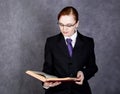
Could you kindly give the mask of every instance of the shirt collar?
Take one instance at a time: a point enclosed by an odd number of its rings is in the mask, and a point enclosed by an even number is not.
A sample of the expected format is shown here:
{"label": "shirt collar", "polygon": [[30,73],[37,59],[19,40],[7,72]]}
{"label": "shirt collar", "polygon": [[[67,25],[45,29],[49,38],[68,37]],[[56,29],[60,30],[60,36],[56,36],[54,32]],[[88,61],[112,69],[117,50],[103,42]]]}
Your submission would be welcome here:
{"label": "shirt collar", "polygon": [[77,34],[77,30],[72,36],[68,37],[65,37],[64,35],[65,41],[67,38],[71,38],[73,40],[71,41],[76,41]]}

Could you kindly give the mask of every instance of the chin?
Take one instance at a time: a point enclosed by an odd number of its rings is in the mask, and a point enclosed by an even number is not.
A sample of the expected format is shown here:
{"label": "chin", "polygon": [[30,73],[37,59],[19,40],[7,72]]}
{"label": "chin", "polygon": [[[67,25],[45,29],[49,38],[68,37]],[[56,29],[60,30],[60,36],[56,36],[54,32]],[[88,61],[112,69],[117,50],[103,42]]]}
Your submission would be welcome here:
{"label": "chin", "polygon": [[72,36],[71,35],[67,33],[63,33],[62,32],[63,36],[68,37]]}
{"label": "chin", "polygon": [[66,37],[68,37],[70,36],[66,34],[62,34]]}

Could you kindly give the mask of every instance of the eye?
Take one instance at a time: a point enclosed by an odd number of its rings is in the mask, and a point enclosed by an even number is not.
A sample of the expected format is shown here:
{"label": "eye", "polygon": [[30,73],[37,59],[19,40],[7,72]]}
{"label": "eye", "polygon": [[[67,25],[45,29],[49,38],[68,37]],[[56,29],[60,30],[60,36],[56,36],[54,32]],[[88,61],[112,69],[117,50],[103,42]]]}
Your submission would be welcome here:
{"label": "eye", "polygon": [[61,23],[57,22],[59,23],[56,23],[63,27],[65,26],[68,27],[72,27],[77,23],[71,24],[70,23],[65,25]]}
{"label": "eye", "polygon": [[75,26],[71,24],[68,24],[65,26],[70,27]]}
{"label": "eye", "polygon": [[60,23],[58,24],[61,26],[66,26],[64,24]]}

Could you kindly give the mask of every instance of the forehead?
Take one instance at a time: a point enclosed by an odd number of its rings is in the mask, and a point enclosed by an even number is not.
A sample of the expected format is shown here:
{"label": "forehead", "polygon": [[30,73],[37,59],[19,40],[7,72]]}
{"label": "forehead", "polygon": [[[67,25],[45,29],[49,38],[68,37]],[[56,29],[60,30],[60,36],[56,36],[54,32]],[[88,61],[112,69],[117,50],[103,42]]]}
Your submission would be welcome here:
{"label": "forehead", "polygon": [[74,16],[72,15],[64,15],[60,17],[59,22],[64,24],[73,23],[75,22]]}

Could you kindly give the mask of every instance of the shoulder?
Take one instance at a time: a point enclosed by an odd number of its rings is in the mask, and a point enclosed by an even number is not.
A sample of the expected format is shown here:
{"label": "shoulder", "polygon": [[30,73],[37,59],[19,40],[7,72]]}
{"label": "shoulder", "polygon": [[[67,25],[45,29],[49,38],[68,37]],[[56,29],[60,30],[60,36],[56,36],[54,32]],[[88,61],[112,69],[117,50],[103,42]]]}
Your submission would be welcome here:
{"label": "shoulder", "polygon": [[61,34],[57,34],[52,36],[51,36],[46,39],[50,40],[57,39],[60,35]]}
{"label": "shoulder", "polygon": [[92,42],[93,44],[94,40],[92,37],[90,37],[86,36],[78,32],[78,38],[82,40],[84,42],[91,43]]}
{"label": "shoulder", "polygon": [[54,43],[55,42],[61,37],[62,37],[62,34],[60,33],[55,35],[54,35],[47,38],[46,41],[46,42],[50,42]]}

